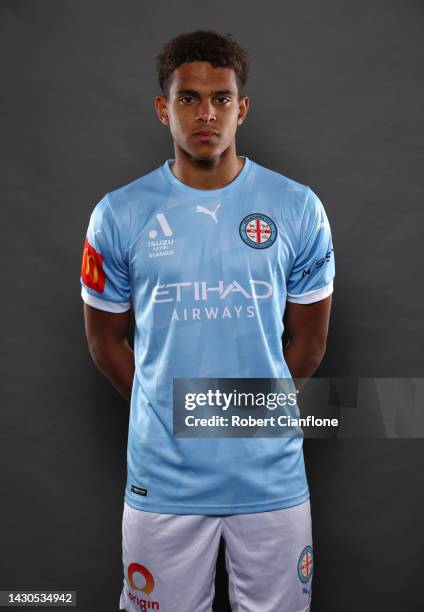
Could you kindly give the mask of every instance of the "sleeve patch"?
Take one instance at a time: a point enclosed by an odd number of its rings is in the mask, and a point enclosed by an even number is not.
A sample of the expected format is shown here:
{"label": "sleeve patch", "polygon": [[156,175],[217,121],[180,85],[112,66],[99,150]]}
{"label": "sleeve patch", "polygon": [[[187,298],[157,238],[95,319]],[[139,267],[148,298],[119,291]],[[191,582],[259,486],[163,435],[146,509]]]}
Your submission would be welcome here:
{"label": "sleeve patch", "polygon": [[85,240],[83,252],[81,274],[82,280],[86,286],[100,293],[103,293],[105,285],[105,274],[103,268],[103,256],[92,247],[89,243],[86,236]]}

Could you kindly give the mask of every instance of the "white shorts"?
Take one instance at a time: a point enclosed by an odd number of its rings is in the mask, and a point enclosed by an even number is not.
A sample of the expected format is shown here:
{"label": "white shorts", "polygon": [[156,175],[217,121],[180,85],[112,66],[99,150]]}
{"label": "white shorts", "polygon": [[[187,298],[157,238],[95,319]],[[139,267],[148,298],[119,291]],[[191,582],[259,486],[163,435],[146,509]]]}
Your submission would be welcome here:
{"label": "white shorts", "polygon": [[298,506],[267,512],[218,516],[162,514],[137,510],[124,503],[122,530],[123,546],[124,585],[120,600],[120,609],[129,612],[156,610],[163,612],[211,612],[214,594],[215,567],[221,535],[225,542],[225,557],[229,583],[229,598],[233,612],[308,612],[310,607],[313,560],[310,505],[308,500]]}

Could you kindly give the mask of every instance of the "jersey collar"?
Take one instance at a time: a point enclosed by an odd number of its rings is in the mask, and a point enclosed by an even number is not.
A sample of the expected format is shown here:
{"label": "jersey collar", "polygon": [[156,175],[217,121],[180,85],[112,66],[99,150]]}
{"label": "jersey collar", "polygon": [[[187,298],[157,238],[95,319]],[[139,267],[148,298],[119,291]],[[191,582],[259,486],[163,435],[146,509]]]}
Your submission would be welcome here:
{"label": "jersey collar", "polygon": [[166,179],[175,187],[181,191],[195,196],[196,197],[216,197],[221,196],[230,192],[237,188],[244,180],[249,172],[252,164],[251,160],[246,156],[239,156],[246,161],[244,165],[239,173],[233,181],[221,188],[206,190],[193,188],[189,186],[177,179],[170,169],[170,165],[175,159],[170,159],[166,160],[162,167]]}

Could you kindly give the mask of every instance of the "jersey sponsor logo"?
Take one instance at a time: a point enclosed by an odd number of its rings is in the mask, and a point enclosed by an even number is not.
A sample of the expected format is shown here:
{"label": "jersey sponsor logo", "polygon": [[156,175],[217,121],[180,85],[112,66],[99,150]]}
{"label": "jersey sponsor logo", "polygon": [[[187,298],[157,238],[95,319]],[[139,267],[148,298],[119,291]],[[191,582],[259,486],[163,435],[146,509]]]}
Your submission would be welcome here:
{"label": "jersey sponsor logo", "polygon": [[311,269],[317,269],[321,268],[324,264],[329,262],[331,258],[332,254],[334,250],[332,247],[326,254],[325,256],[315,261],[313,265],[308,268],[303,270],[301,278],[303,279],[306,275],[310,275],[311,273]]}
{"label": "jersey sponsor logo", "polygon": [[235,305],[230,308],[228,307],[221,308],[217,307],[191,308],[174,309],[171,318],[172,321],[204,320],[205,319],[209,320],[241,318],[253,318],[255,315],[255,311],[252,305],[245,306],[241,305]]}
{"label": "jersey sponsor logo", "polygon": [[307,583],[311,579],[313,571],[313,550],[311,546],[306,546],[300,555],[297,566],[298,566],[298,576],[302,583]]}
{"label": "jersey sponsor logo", "polygon": [[89,244],[87,237],[86,236],[84,245],[82,261],[81,274],[82,280],[86,286],[100,293],[103,293],[105,284],[105,275],[103,269],[103,256],[93,247]]}
{"label": "jersey sponsor logo", "polygon": [[268,216],[261,213],[253,213],[246,216],[241,222],[239,228],[240,235],[244,243],[253,248],[258,249],[262,249],[270,247],[275,242],[277,235],[277,227],[273,220]]}
{"label": "jersey sponsor logo", "polygon": [[332,247],[326,254],[325,256],[319,259],[315,262],[315,267],[319,268],[323,266],[324,264],[329,262],[331,258],[332,254],[334,250]]}
{"label": "jersey sponsor logo", "polygon": [[[265,281],[251,279],[248,288],[234,280],[227,284],[222,279],[213,284],[203,281],[190,281],[156,285],[152,291],[152,301],[158,304],[165,303],[182,303],[181,307],[177,304],[170,316],[172,321],[200,320],[205,319],[210,320],[240,318],[251,318],[255,316],[255,310],[252,304],[246,305],[246,300],[258,301],[270,298],[273,294],[273,285]],[[243,303],[232,303],[230,307],[212,306],[208,307],[207,302],[211,300],[224,300],[232,294],[243,297]],[[193,303],[204,303],[203,308],[193,307]],[[192,304],[191,308],[187,306],[187,302]]]}
{"label": "jersey sponsor logo", "polygon": [[[150,570],[145,566],[138,563],[131,563],[128,567],[127,573],[129,586],[133,590],[141,591],[148,597],[153,590],[155,584],[153,576]],[[145,599],[128,591],[128,595],[131,601],[139,607],[141,611],[152,610],[159,610],[160,606],[159,602]],[[140,586],[140,574],[144,581],[144,585]]]}
{"label": "jersey sponsor logo", "polygon": [[273,288],[272,284],[265,281],[251,279],[249,289],[244,288],[238,281],[233,280],[226,286],[224,280],[217,281],[217,285],[213,286],[209,283],[205,281],[188,281],[161,285],[161,284],[155,286],[152,291],[152,299],[154,303],[173,302],[180,302],[187,298],[196,301],[208,301],[212,296],[222,300],[232,293],[239,293],[247,299],[266,299],[272,296],[273,292]]}
{"label": "jersey sponsor logo", "polygon": [[218,204],[215,208],[214,210],[210,210],[207,208],[201,205],[197,205],[195,211],[199,213],[203,213],[212,217],[215,222],[215,223],[219,223],[216,216],[217,212],[221,206],[221,204]]}

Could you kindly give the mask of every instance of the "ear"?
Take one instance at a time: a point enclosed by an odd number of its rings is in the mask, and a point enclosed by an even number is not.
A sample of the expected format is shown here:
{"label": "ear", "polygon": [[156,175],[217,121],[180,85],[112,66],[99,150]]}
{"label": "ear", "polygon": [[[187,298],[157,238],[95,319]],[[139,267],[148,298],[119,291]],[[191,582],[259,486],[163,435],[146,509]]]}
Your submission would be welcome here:
{"label": "ear", "polygon": [[154,102],[155,110],[158,117],[161,122],[165,125],[169,125],[168,111],[167,106],[167,100],[165,96],[161,95],[162,96],[156,96]]}
{"label": "ear", "polygon": [[239,110],[237,122],[238,125],[241,125],[244,121],[248,111],[250,102],[248,97],[246,96],[242,96],[239,101]]}

